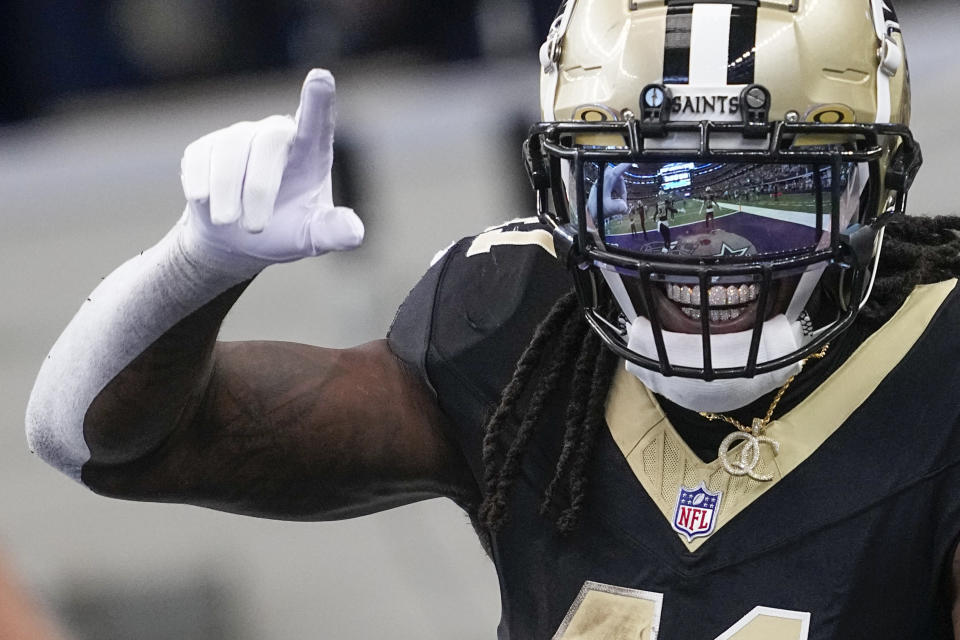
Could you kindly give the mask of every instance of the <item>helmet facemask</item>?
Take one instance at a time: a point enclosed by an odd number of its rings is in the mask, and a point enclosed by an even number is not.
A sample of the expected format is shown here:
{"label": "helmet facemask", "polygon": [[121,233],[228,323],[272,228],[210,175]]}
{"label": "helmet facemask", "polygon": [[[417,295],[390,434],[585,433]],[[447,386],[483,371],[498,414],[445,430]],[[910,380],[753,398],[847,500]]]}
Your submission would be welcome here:
{"label": "helmet facemask", "polygon": [[[818,350],[851,324],[868,292],[883,225],[904,208],[905,194],[895,193],[889,204],[880,171],[888,148],[917,148],[907,128],[897,125],[794,123],[666,123],[648,127],[631,117],[624,122],[553,122],[536,124],[527,143],[528,165],[539,193],[540,217],[554,228],[559,245],[565,246],[588,321],[613,351],[635,365],[661,374],[707,380],[752,377],[787,367]],[[804,330],[800,347],[767,359],[761,357],[765,322],[782,312],[790,322],[803,321]],[[717,335],[751,331],[741,362],[715,364],[714,349]],[[700,363],[670,353],[665,336],[671,333],[700,334]],[[641,353],[629,347],[626,327],[639,316],[649,321],[655,352]],[[807,301],[827,270],[837,308],[807,313]],[[742,148],[713,148],[713,138],[729,140],[742,135],[754,143]],[[623,315],[609,319],[599,312],[607,296],[615,296]],[[673,134],[672,148],[648,148],[647,139],[660,140]],[[693,140],[696,146],[684,149],[677,146],[680,139]],[[545,206],[552,191],[553,210]]]}

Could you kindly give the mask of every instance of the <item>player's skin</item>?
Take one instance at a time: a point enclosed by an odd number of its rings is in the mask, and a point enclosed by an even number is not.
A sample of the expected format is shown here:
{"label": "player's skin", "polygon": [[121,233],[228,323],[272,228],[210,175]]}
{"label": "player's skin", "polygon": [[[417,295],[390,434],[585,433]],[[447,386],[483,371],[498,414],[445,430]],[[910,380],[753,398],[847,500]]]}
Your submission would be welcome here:
{"label": "player's skin", "polygon": [[279,342],[216,342],[220,321],[243,289],[241,284],[178,323],[125,368],[96,398],[84,419],[84,434],[91,456],[82,473],[83,482],[100,494],[129,499],[188,503],[252,516],[298,520],[333,520],[359,516],[430,498],[447,497],[462,505],[476,502],[479,491],[459,453],[444,437],[444,416],[430,390],[390,350],[385,339],[342,350]]}

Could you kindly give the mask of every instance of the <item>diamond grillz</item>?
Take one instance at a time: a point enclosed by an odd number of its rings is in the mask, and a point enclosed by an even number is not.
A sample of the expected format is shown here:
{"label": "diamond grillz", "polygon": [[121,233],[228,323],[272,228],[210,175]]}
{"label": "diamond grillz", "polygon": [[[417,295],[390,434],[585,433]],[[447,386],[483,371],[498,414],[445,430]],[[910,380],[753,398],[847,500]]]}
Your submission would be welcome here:
{"label": "diamond grillz", "polygon": [[[741,305],[745,306],[758,298],[759,286],[755,284],[743,284],[726,286],[719,285],[711,287],[708,291],[708,302],[711,309],[709,313],[711,321],[715,322],[733,320],[743,314],[744,308],[728,308],[732,305]],[[682,305],[699,305],[701,290],[699,286],[689,286],[674,284],[667,284],[666,291],[669,299]],[[698,306],[681,306],[682,312],[693,320],[700,320],[701,312]],[[712,307],[729,307],[715,309]]]}

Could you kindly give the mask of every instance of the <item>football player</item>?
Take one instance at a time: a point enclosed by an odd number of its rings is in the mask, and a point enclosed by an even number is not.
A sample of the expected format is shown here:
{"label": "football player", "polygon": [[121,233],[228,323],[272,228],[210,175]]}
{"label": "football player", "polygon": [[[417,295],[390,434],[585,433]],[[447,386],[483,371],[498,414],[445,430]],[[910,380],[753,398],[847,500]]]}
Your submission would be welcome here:
{"label": "football player", "polygon": [[[704,639],[951,638],[959,627],[957,542],[960,526],[960,400],[955,390],[960,355],[957,220],[904,218],[906,196],[921,159],[909,128],[909,85],[902,38],[888,3],[880,0],[586,1],[565,3],[541,52],[542,118],[524,146],[538,214],[460,241],[441,255],[401,306],[387,339],[343,350],[279,343],[217,343],[219,324],[252,277],[271,264],[357,247],[364,231],[354,211],[334,205],[329,194],[334,80],[322,70],[308,75],[297,115],[234,125],[187,146],[181,167],[187,210],[166,238],[110,275],[82,306],[42,366],[27,410],[30,447],[54,466],[98,493],[127,499],[175,501],[256,516],[309,520],[347,518],[433,497],[449,497],[469,513],[498,570],[503,604],[500,639]],[[755,207],[723,217],[723,232],[695,222],[673,228],[683,238],[669,254],[607,235],[607,219],[655,197],[664,177],[691,181],[685,199],[722,176],[737,184],[772,173],[807,177],[776,210]],[[608,114],[605,122],[580,118],[585,111]]]}
{"label": "football player", "polygon": [[717,204],[716,199],[712,191],[711,187],[707,186],[705,190],[703,198],[704,200],[705,216],[704,220],[705,226],[710,227],[715,218],[715,211],[718,205]]}

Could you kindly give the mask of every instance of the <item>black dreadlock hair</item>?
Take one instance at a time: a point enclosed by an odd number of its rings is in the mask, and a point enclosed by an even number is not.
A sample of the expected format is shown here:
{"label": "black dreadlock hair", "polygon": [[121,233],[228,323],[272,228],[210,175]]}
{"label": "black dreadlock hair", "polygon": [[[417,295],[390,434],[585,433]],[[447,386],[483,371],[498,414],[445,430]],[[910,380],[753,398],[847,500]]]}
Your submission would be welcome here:
{"label": "black dreadlock hair", "polygon": [[[575,291],[570,291],[558,300],[537,328],[531,341],[519,359],[512,378],[501,394],[500,404],[486,424],[482,455],[484,467],[484,498],[479,510],[479,523],[489,532],[495,532],[504,522],[509,494],[520,468],[526,447],[539,423],[548,398],[556,391],[564,372],[574,365],[570,397],[566,412],[562,446],[553,477],[546,489],[539,510],[543,516],[562,505],[555,523],[561,533],[569,533],[575,528],[586,498],[587,470],[598,434],[604,422],[604,406],[617,358],[586,324]],[[907,217],[888,225],[871,299],[857,317],[855,326],[864,338],[890,319],[916,285],[941,281],[960,275],[960,217],[943,216],[939,217]],[[519,422],[505,453],[501,454],[507,426]],[[619,311],[611,301],[604,311],[608,320],[615,321]],[[516,415],[518,406],[525,393],[530,393],[521,415]],[[533,389],[527,389],[536,371],[543,371]]]}
{"label": "black dreadlock hair", "polygon": [[935,217],[908,217],[887,226],[878,272],[871,296],[856,321],[871,332],[886,322],[898,310],[912,290],[918,285],[943,281],[960,275],[960,216],[939,216]]}

